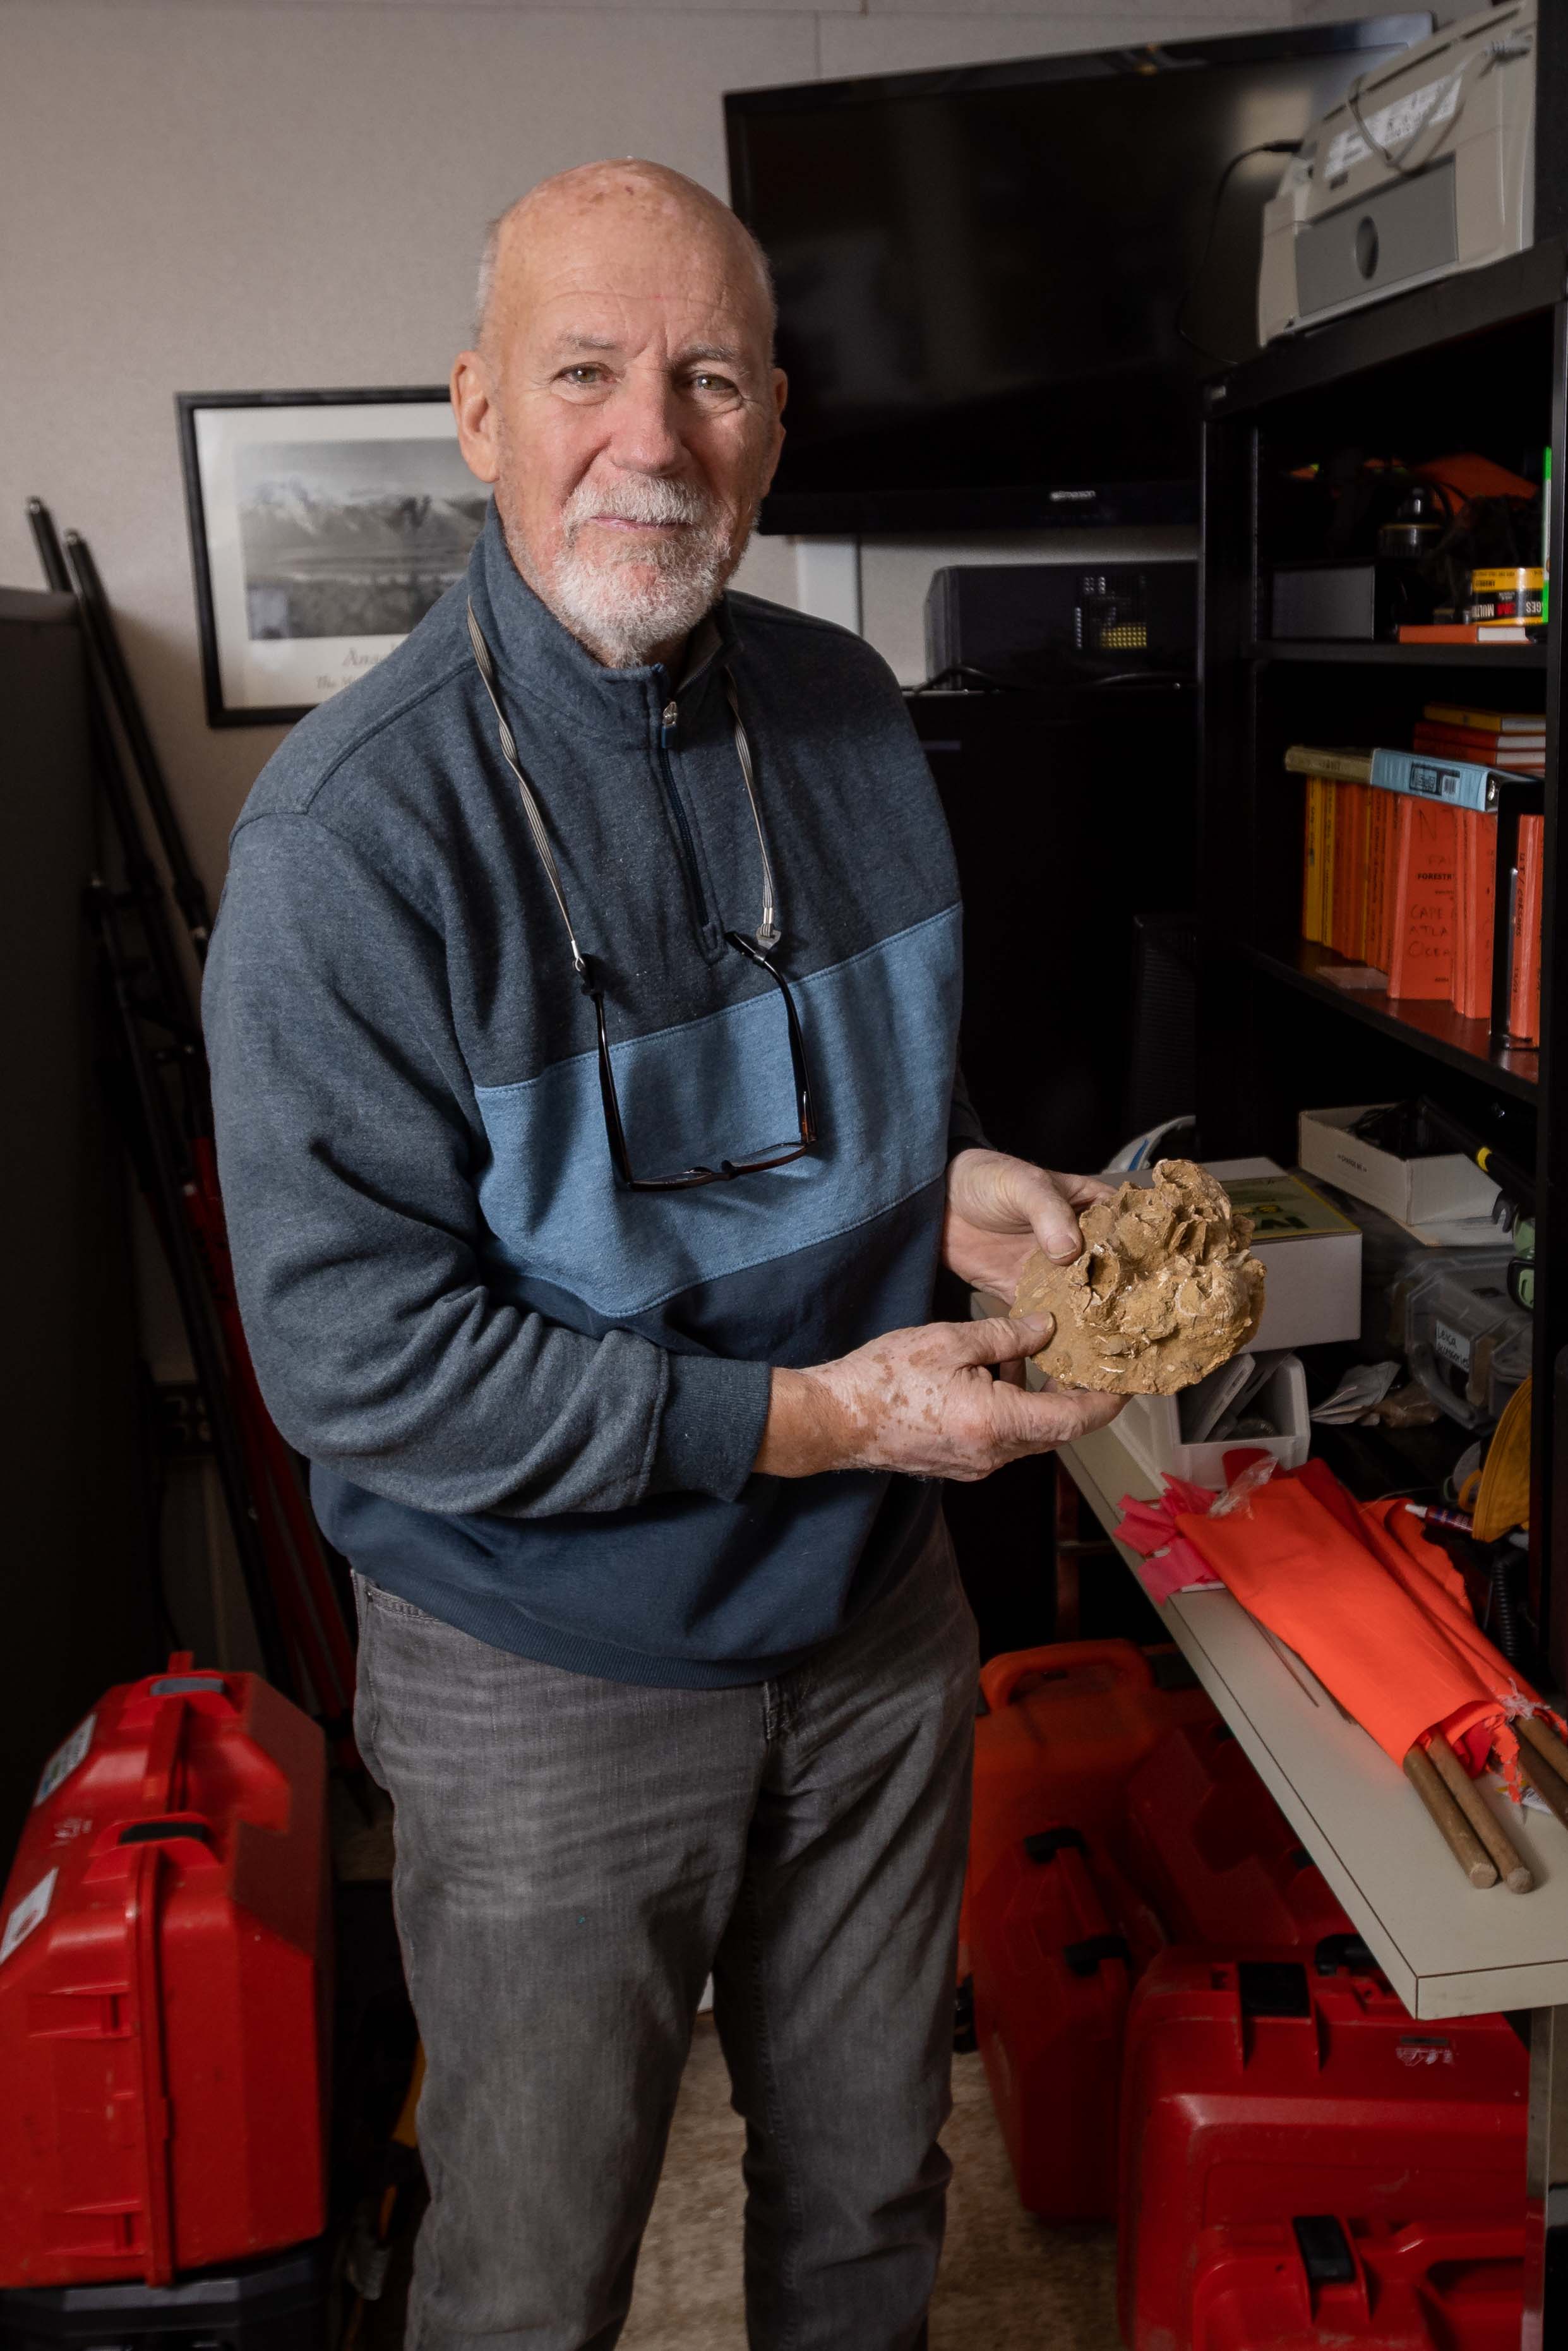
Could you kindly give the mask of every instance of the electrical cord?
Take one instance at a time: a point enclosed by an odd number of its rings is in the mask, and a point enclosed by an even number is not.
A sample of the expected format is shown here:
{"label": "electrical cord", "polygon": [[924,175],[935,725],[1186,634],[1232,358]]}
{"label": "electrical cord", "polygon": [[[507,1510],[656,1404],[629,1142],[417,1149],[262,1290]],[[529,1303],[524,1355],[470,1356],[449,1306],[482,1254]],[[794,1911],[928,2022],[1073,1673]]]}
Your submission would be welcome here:
{"label": "electrical cord", "polygon": [[1206,273],[1209,264],[1226,189],[1233,173],[1247,161],[1260,154],[1294,155],[1301,144],[1300,140],[1260,142],[1238,152],[1225,164],[1217,182],[1200,256],[1177,301],[1174,322],[1178,338],[1202,357],[1226,366],[1239,363],[1237,359],[1215,351],[1199,342],[1187,329],[1186,321],[1188,307]]}
{"label": "electrical cord", "polygon": [[1032,674],[1019,672],[1005,677],[967,662],[948,665],[906,691],[913,697],[946,690],[975,690],[998,694],[1017,694],[1071,688],[1094,690],[1104,687],[1192,685],[1196,675],[1191,669],[1165,669],[1099,671],[1086,659],[1076,660],[1065,654],[1051,666]]}
{"label": "electrical cord", "polygon": [[1532,42],[1529,31],[1502,36],[1470,51],[1445,78],[1396,152],[1372,131],[1362,112],[1361,101],[1366,73],[1358,75],[1348,89],[1345,102],[1354,125],[1372,152],[1400,176],[1416,177],[1427,169],[1436,157],[1437,141],[1419,164],[1410,164],[1404,160],[1426,131],[1448,109],[1445,120],[1456,124],[1462,110],[1465,80],[1478,64],[1484,73],[1495,64],[1528,55]]}
{"label": "electrical cord", "polygon": [[912,695],[921,695],[946,689],[964,688],[1003,693],[1021,690],[1016,681],[1007,680],[972,664],[959,662],[945,666],[909,690]]}

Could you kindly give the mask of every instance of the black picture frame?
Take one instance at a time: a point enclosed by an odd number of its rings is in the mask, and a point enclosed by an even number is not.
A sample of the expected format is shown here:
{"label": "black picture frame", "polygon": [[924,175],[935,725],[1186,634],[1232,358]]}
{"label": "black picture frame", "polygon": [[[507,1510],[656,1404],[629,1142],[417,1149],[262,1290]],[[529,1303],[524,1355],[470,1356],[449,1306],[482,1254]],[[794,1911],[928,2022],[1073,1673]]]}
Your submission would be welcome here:
{"label": "black picture frame", "polygon": [[[462,466],[446,386],[181,392],[175,402],[207,724],[216,727],[292,725],[349,682],[340,648],[347,643],[353,674],[373,666],[413,626],[421,599],[444,566],[456,565],[462,531],[449,508],[467,516],[476,537],[489,493]],[[412,495],[430,507],[429,478],[450,473],[455,495],[442,497],[434,540],[399,572],[395,557],[356,549],[346,560],[360,568],[357,580],[332,579],[328,558],[313,580],[296,577],[292,587],[257,584],[250,572],[238,483],[242,457],[253,450],[320,448],[324,467],[331,453],[392,445],[406,450],[413,441],[428,442],[435,455],[414,468],[426,486]],[[405,602],[412,615],[403,628],[346,630],[314,637],[290,622],[290,605],[314,595],[319,604],[336,587],[340,596]],[[252,616],[258,595],[271,598],[280,612],[280,626],[256,632]],[[360,503],[363,514],[379,503],[393,509],[410,506],[390,485]],[[417,430],[398,436],[392,412],[422,411]],[[283,645],[286,653],[260,655],[262,643]],[[358,411],[375,429],[355,432]],[[297,438],[288,440],[289,412],[296,412]],[[331,505],[317,500],[329,522]]]}

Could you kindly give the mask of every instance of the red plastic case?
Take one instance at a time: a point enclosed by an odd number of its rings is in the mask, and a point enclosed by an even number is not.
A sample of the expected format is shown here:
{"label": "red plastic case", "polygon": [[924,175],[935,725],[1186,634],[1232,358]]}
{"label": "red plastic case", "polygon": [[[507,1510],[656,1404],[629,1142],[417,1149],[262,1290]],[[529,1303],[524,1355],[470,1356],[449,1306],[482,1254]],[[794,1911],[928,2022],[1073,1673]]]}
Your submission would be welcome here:
{"label": "red plastic case", "polygon": [[[1377,1974],[1341,1966],[1325,1978],[1305,1958],[1238,1963],[1176,1949],[1160,1955],[1142,1978],[1129,2012],[1122,2085],[1120,2303],[1123,2336],[1133,2351],[1186,2351],[1186,2346],[1274,2343],[1271,2336],[1225,2335],[1218,2288],[1203,2265],[1239,2231],[1285,2228],[1302,2217],[1338,2215],[1348,2230],[1517,2231],[1523,2219],[1528,2055],[1499,2015],[1416,2023]],[[1383,2345],[1375,2329],[1346,2339]]]}
{"label": "red plastic case", "polygon": [[1131,1872],[1163,1919],[1170,1940],[1220,1948],[1238,1957],[1260,1947],[1313,1948],[1324,1937],[1349,1932],[1349,1925],[1333,1895],[1227,1725],[1218,1719],[1172,1731],[1134,1775],[1125,1791],[1125,1857]]}
{"label": "red plastic case", "polygon": [[1399,2231],[1320,2216],[1309,2221],[1207,2231],[1198,2252],[1193,2294],[1192,2351],[1517,2351],[1521,2331],[1524,2237],[1523,2220],[1490,2226],[1416,2223]]}
{"label": "red plastic case", "polygon": [[[1323,1937],[1350,1935],[1350,1924],[1228,1729],[1204,1699],[1205,1717],[1165,1730],[1134,1770],[1117,1762],[1137,1738],[1120,1738],[1107,1754],[1098,1683],[1121,1692],[1111,1729],[1154,1720],[1153,1700],[1194,1694],[1151,1691],[1138,1669],[1149,1662],[1124,1644],[1103,1644],[1040,1695],[1024,1686],[1019,1713],[988,1759],[994,1792],[988,1815],[1045,1829],[1053,1806],[1071,1851],[1047,1867],[1051,1838],[1021,1835],[972,1866],[965,1967],[972,1979],[976,2032],[1022,2203],[1048,2220],[1111,2219],[1117,2213],[1117,2110],[1127,1989],[1169,1939],[1198,1940],[1228,1957],[1315,1947]],[[1124,1956],[1088,1983],[1062,1967],[1061,1950],[1098,1934],[1121,1938]],[[1083,1755],[1038,1733],[1041,1716],[1053,1735],[1083,1708],[1101,1725],[1098,1779],[1086,1779]],[[979,1735],[1002,1717],[981,1718]],[[1026,1778],[1019,1751],[1034,1757]],[[998,1758],[1018,1767],[1010,1781]]]}
{"label": "red plastic case", "polygon": [[1134,1973],[1147,1960],[1158,1927],[1124,1887],[1113,1913],[1103,1899],[1104,1856],[1092,1871],[1082,1834],[1072,1827],[1039,1832],[1009,1849],[989,1873],[974,1906],[973,1985],[976,2030],[998,2117],[1024,2209],[1055,2220],[1110,2220],[1117,2210],[1116,2089],[1126,2013]]}
{"label": "red plastic case", "polygon": [[1128,1777],[1168,1731],[1184,1724],[1218,1721],[1211,1701],[1196,1684],[1163,1687],[1161,1675],[1182,1663],[1176,1650],[1147,1653],[1125,1639],[1049,1646],[995,1656],[981,1668],[980,1685],[990,1711],[976,1720],[971,1842],[959,1945],[970,1945],[969,1911],[996,1861],[1025,1835],[1057,1823],[1070,1823],[1103,1845],[1109,1830],[1119,1822]]}
{"label": "red plastic case", "polygon": [[37,2286],[133,2278],[164,2285],[176,2273],[232,2262],[314,2237],[324,2225],[329,1916],[324,1747],[318,1727],[256,1676],[195,1671],[179,1656],[164,1674],[112,1688],[45,1769],[0,1909],[0,2284]]}

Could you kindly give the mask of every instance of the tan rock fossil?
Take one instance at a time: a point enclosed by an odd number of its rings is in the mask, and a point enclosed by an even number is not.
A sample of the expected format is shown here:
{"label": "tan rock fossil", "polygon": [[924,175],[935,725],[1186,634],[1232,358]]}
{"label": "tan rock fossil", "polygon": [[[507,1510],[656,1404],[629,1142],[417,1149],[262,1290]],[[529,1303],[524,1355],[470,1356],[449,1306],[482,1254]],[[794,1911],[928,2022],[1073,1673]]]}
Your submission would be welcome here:
{"label": "tan rock fossil", "polygon": [[1157,1163],[1151,1189],[1126,1184],[1081,1214],[1084,1252],[1071,1264],[1058,1264],[1038,1249],[1024,1265],[1011,1314],[1048,1311],[1056,1319],[1051,1342],[1031,1360],[1062,1387],[1124,1394],[1173,1394],[1197,1382],[1230,1357],[1256,1333],[1263,1309],[1265,1270],[1249,1249],[1253,1220],[1234,1210],[1221,1185],[1194,1162],[1169,1160]]}

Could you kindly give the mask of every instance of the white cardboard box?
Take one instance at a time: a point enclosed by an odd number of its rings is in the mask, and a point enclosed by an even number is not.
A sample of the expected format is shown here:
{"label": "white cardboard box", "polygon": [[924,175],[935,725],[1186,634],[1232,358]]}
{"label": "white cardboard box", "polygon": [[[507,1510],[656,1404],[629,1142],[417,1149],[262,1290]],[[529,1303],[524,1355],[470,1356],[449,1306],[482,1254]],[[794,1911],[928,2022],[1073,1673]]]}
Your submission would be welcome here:
{"label": "white cardboard box", "polygon": [[1300,1112],[1298,1147],[1301,1166],[1410,1226],[1444,1220],[1490,1217],[1500,1187],[1460,1152],[1406,1160],[1368,1144],[1347,1131],[1366,1110],[1388,1105],[1356,1105]]}
{"label": "white cardboard box", "polygon": [[1300,1468],[1310,1456],[1312,1432],[1304,1373],[1297,1357],[1290,1353],[1280,1359],[1257,1399],[1258,1408],[1272,1419],[1281,1435],[1273,1437],[1246,1437],[1192,1444],[1181,1440],[1178,1395],[1134,1395],[1128,1398],[1115,1425],[1121,1437],[1151,1479],[1157,1480],[1163,1470],[1218,1490],[1225,1484],[1224,1455],[1241,1447],[1271,1454],[1283,1468]]}

